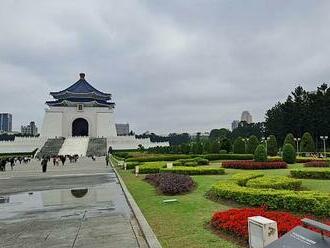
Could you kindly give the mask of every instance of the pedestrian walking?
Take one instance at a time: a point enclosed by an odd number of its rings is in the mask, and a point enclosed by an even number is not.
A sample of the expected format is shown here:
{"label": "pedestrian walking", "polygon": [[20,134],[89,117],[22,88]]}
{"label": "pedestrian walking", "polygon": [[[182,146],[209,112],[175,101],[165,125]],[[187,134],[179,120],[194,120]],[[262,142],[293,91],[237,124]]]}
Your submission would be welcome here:
{"label": "pedestrian walking", "polygon": [[109,164],[109,162],[110,158],[108,154],[105,156],[106,164],[107,167]]}

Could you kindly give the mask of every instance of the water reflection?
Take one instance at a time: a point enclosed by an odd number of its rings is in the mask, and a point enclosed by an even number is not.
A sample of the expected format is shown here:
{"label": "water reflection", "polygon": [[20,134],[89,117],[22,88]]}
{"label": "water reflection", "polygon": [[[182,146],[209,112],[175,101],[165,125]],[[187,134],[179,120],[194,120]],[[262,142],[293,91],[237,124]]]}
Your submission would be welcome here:
{"label": "water reflection", "polygon": [[59,208],[81,207],[101,204],[102,205],[112,205],[112,198],[116,195],[112,188],[108,187],[94,187],[89,189],[85,188],[70,189],[30,192],[5,196],[0,196],[0,219],[5,219],[10,218],[18,214],[25,214],[35,212],[55,210]]}

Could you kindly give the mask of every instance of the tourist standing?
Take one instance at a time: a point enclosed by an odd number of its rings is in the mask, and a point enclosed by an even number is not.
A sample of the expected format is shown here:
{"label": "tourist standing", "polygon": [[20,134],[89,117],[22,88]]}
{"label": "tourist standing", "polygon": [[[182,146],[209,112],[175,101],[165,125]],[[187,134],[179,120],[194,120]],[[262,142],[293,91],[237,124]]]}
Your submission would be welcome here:
{"label": "tourist standing", "polygon": [[108,154],[110,154],[111,155],[113,151],[112,147],[110,146],[108,150]]}
{"label": "tourist standing", "polygon": [[42,162],[41,160],[42,171],[44,174],[47,170],[48,159],[47,158],[43,158]]}
{"label": "tourist standing", "polygon": [[60,159],[62,163],[63,167],[64,166],[66,159],[66,157],[65,156],[61,156]]}

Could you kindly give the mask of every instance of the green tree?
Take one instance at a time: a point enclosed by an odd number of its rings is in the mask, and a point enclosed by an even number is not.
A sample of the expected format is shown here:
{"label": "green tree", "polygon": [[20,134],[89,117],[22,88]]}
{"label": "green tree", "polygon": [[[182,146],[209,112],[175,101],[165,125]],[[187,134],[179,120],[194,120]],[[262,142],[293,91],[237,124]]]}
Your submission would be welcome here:
{"label": "green tree", "polygon": [[218,139],[228,138],[231,132],[227,129],[223,128],[219,129],[212,129],[210,133],[209,138],[213,140]]}
{"label": "green tree", "polygon": [[232,146],[230,140],[227,138],[223,138],[220,143],[220,150],[226,150],[228,154],[232,149]]}
{"label": "green tree", "polygon": [[220,142],[216,140],[212,141],[211,140],[210,147],[210,152],[213,153],[219,153],[220,149]]}
{"label": "green tree", "polygon": [[276,137],[274,135],[270,135],[269,138],[270,138],[267,142],[267,154],[270,156],[276,156],[278,152],[278,147]]}
{"label": "green tree", "polygon": [[254,156],[254,160],[258,162],[266,162],[267,160],[267,154],[265,146],[263,144],[259,144],[255,150]]}
{"label": "green tree", "polygon": [[205,141],[203,144],[203,153],[210,153],[211,151],[210,150],[211,148],[210,141]]}
{"label": "green tree", "polygon": [[239,137],[234,141],[233,148],[233,152],[237,154],[244,154],[245,152],[245,143],[242,138],[243,137]]}
{"label": "green tree", "polygon": [[301,140],[300,147],[301,152],[315,152],[315,146],[312,135],[309,132],[305,132]]}
{"label": "green tree", "polygon": [[246,150],[248,151],[245,151],[249,154],[254,154],[254,153],[256,149],[259,144],[259,140],[258,139],[255,135],[251,135],[249,138],[249,141],[248,139]]}
{"label": "green tree", "polygon": [[296,160],[296,152],[294,146],[291,144],[288,143],[283,146],[283,161],[284,161],[289,164],[294,164]]}
{"label": "green tree", "polygon": [[283,145],[287,144],[291,144],[295,149],[296,143],[295,145],[294,137],[292,133],[288,133],[285,138],[285,139],[283,143]]}

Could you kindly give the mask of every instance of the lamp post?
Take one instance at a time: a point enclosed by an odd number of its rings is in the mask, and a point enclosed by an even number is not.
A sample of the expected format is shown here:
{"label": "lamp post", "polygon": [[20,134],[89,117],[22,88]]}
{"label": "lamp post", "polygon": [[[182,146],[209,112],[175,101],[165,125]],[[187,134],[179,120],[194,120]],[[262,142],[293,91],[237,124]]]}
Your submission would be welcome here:
{"label": "lamp post", "polygon": [[270,139],[270,137],[262,137],[262,141],[266,143],[265,144],[266,154],[268,155],[267,145],[267,141],[271,140]]}
{"label": "lamp post", "polygon": [[328,138],[328,136],[321,136],[319,137],[323,140],[324,152],[324,156],[326,159],[326,141]]}
{"label": "lamp post", "polygon": [[302,138],[294,138],[295,143],[296,141],[297,147],[297,154],[299,154],[299,143],[301,139]]}

